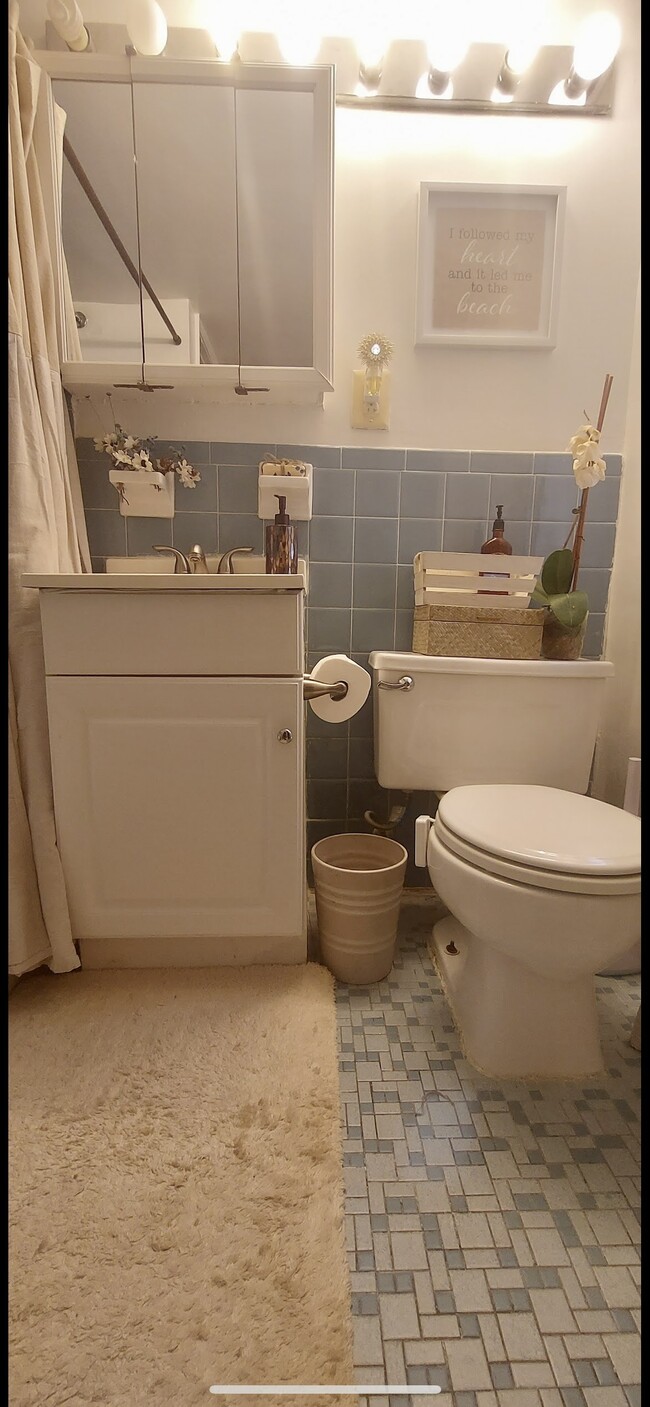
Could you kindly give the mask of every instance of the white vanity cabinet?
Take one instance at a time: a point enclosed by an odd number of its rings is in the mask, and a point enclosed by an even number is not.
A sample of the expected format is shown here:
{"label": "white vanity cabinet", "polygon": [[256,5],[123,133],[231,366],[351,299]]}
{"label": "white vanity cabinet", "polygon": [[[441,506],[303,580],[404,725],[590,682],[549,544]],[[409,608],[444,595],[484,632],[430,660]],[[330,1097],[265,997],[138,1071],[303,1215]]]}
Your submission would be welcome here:
{"label": "white vanity cabinet", "polygon": [[254,591],[192,586],[192,579],[166,578],[166,589],[41,589],[41,598],[56,827],[73,928],[84,967],[242,964],[306,961],[303,649],[302,638],[303,592],[299,590]]}

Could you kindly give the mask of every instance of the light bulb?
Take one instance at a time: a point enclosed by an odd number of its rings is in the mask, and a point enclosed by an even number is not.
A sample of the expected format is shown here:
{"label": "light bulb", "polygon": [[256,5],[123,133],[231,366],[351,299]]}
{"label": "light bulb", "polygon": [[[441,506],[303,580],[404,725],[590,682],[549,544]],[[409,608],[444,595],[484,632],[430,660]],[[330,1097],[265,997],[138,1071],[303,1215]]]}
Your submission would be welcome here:
{"label": "light bulb", "polygon": [[513,101],[514,97],[514,92],[508,92],[498,87],[495,87],[490,96],[490,101],[494,103],[507,104]]}
{"label": "light bulb", "polygon": [[362,69],[372,71],[380,69],[390,42],[391,28],[388,17],[389,7],[385,0],[362,0],[355,7],[355,14],[351,27],[351,36],[354,40]]}
{"label": "light bulb", "polygon": [[368,69],[376,69],[380,67],[388,44],[387,36],[376,30],[358,38],[356,42],[361,65]]}
{"label": "light bulb", "polygon": [[574,49],[572,66],[574,71],[581,79],[590,82],[607,70],[615,57],[620,45],[621,31],[619,21],[612,15],[604,10],[588,17],[581,25]]}
{"label": "light bulb", "polygon": [[296,19],[290,28],[279,29],[277,33],[278,42],[281,53],[286,62],[297,66],[313,64],[317,57],[321,41],[321,35],[314,22],[308,17]]}
{"label": "light bulb", "polygon": [[574,97],[569,96],[566,91],[565,80],[561,80],[554,88],[549,96],[548,101],[549,105],[578,106],[584,106],[586,103],[586,89]]}
{"label": "light bulb", "polygon": [[453,97],[453,81],[451,77],[443,91],[437,92],[432,91],[429,72],[423,73],[418,81],[415,92],[416,99],[425,99],[448,100]]}
{"label": "light bulb", "polygon": [[[373,78],[367,76],[363,77],[366,72],[363,68],[360,71],[361,76],[355,87],[355,96],[362,98],[367,98],[376,95],[379,89],[380,81],[380,76]],[[378,73],[375,69],[374,74]]]}
{"label": "light bulb", "polygon": [[539,48],[538,40],[532,39],[528,40],[522,37],[514,42],[507,50],[505,60],[508,69],[514,74],[519,76],[526,72],[536,58]]}
{"label": "light bulb", "polygon": [[156,0],[130,0],[127,16],[127,31],[132,44],[138,54],[146,56],[157,56],[164,50],[167,40],[167,23],[164,15]]}
{"label": "light bulb", "polygon": [[432,68],[439,72],[450,73],[456,69],[465,57],[469,46],[468,33],[464,15],[462,11],[453,17],[446,15],[444,21],[440,19],[430,30],[425,39],[429,61]]}
{"label": "light bulb", "polygon": [[208,25],[208,30],[217,50],[218,57],[225,62],[229,62],[237,51],[240,34],[239,28],[234,21],[227,20],[223,21],[216,20]]}
{"label": "light bulb", "polygon": [[76,52],[81,52],[87,50],[89,43],[89,36],[84,24],[82,15],[75,0],[48,0],[47,9],[47,14],[56,31],[65,42],[68,48]]}
{"label": "light bulb", "polygon": [[221,0],[217,3],[210,3],[206,0],[202,7],[202,17],[204,26],[210,35],[215,45],[219,59],[225,62],[229,62],[237,51],[239,39],[242,29],[241,21],[235,18],[234,7],[225,0]]}

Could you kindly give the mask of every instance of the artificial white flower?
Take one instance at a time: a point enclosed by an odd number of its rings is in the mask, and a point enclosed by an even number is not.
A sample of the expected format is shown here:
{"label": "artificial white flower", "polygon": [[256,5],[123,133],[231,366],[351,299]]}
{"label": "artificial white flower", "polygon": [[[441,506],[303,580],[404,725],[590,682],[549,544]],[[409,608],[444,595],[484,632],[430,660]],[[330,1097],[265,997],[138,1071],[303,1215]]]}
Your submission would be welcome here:
{"label": "artificial white flower", "polygon": [[94,438],[94,444],[97,452],[104,452],[111,454],[118,441],[118,433],[110,432],[101,437]]}
{"label": "artificial white flower", "polygon": [[116,464],[122,464],[130,466],[131,468],[132,462],[131,456],[122,449],[113,448],[112,453],[112,458]]}
{"label": "artificial white flower", "polygon": [[581,427],[579,432],[572,437],[568,447],[573,456],[573,470],[577,486],[582,490],[590,489],[605,478],[606,466],[604,460],[598,456],[597,450],[600,439],[600,431],[594,426],[588,424]]}
{"label": "artificial white flower", "polygon": [[183,458],[177,463],[176,468],[177,472],[184,487],[195,487],[200,480],[200,473]]}
{"label": "artificial white flower", "polygon": [[584,425],[578,433],[571,438],[568,448],[574,455],[578,453],[589,444],[596,446],[600,440],[600,432],[594,427],[590,425]]}
{"label": "artificial white flower", "polygon": [[138,448],[141,442],[136,438],[130,435],[123,437],[123,444],[125,449],[130,450],[128,449]]}
{"label": "artificial white flower", "polygon": [[590,489],[605,478],[606,467],[605,462],[602,458],[594,457],[587,457],[586,452],[574,458],[573,464],[574,477],[578,486],[581,490]]}
{"label": "artificial white flower", "polygon": [[151,471],[154,471],[154,465],[147,450],[139,450],[131,455],[131,462],[135,468]]}

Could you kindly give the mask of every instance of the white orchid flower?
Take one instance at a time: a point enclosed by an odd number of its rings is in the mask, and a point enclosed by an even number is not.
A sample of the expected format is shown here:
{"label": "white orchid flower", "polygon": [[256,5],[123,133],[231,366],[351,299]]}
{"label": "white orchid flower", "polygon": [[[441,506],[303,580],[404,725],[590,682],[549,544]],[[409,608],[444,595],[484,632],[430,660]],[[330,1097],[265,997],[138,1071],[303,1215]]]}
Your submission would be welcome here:
{"label": "white orchid flower", "polygon": [[590,424],[586,424],[571,438],[568,448],[573,456],[573,471],[577,485],[581,491],[594,487],[597,483],[605,478],[606,466],[604,460],[598,456],[597,450],[600,439],[600,431]]}
{"label": "white orchid flower", "polygon": [[600,439],[600,432],[594,427],[590,425],[584,425],[578,433],[571,438],[568,448],[574,455],[578,453],[588,445],[597,445]]}
{"label": "white orchid flower", "polygon": [[606,467],[605,462],[602,458],[595,457],[591,458],[582,455],[575,458],[573,464],[574,477],[578,486],[581,490],[590,489],[605,478]]}

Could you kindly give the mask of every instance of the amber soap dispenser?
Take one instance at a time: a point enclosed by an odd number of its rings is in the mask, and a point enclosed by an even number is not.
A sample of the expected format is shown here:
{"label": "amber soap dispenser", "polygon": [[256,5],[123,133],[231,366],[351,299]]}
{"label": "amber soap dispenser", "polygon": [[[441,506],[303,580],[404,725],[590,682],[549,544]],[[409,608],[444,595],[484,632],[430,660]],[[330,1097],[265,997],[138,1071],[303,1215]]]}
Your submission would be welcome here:
{"label": "amber soap dispenser", "polygon": [[[512,545],[504,538],[505,526],[502,515],[504,505],[497,505],[496,516],[492,526],[492,536],[484,542],[480,549],[481,554],[494,555],[512,555]],[[478,576],[494,578],[504,577],[508,578],[509,573],[494,571],[485,572],[481,571]],[[491,587],[489,588],[479,588],[478,594],[503,595],[508,593]]]}
{"label": "amber soap dispenser", "polygon": [[286,495],[275,495],[279,503],[279,509],[274,518],[274,522],[266,526],[266,572],[270,574],[288,574],[297,572],[298,560],[297,544],[295,538],[295,529],[286,510]]}

